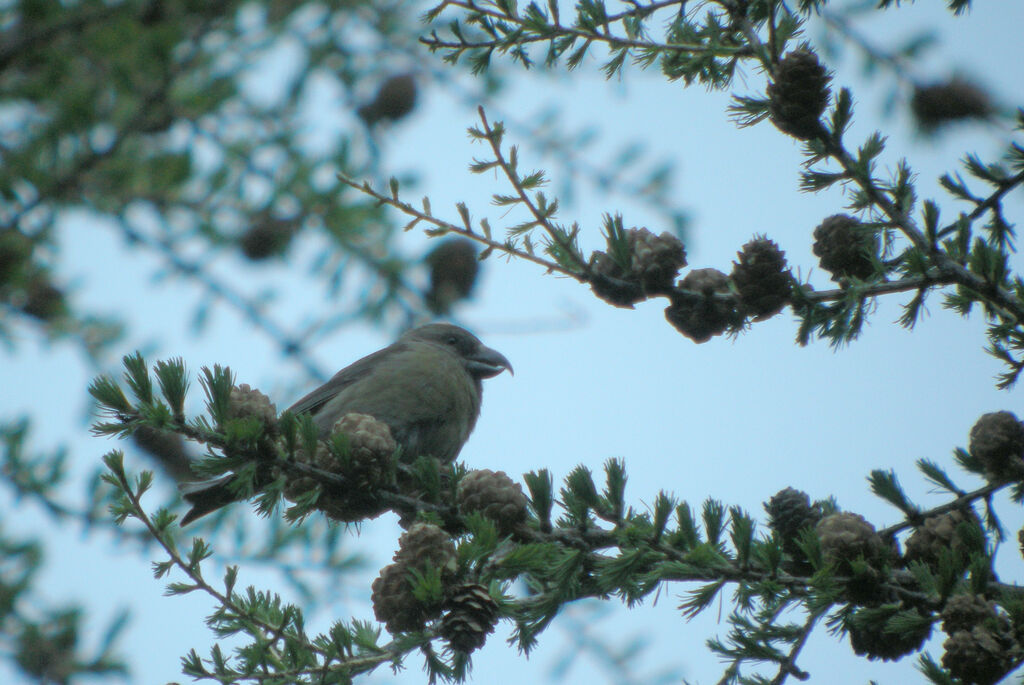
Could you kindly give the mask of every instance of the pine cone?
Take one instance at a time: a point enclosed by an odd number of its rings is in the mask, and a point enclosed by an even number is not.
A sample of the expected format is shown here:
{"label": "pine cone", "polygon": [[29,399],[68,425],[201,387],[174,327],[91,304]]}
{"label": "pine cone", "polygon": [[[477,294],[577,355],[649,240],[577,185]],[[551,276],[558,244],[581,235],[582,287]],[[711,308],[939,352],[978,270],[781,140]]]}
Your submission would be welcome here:
{"label": "pine cone", "polygon": [[772,316],[780,311],[789,300],[792,282],[792,277],[788,269],[784,253],[775,242],[764,236],[758,236],[743,246],[737,254],[739,262],[734,262],[730,277],[748,314],[757,319],[762,319]]}
{"label": "pine cone", "polygon": [[849,564],[859,558],[863,558],[870,563],[878,559],[882,552],[883,544],[874,527],[860,515],[846,512],[840,512],[824,517],[816,526],[816,532],[819,538],[825,561],[836,563],[842,568],[847,568]]}
{"label": "pine cone", "polygon": [[799,139],[808,140],[825,132],[819,120],[824,112],[830,96],[829,84],[831,77],[820,63],[816,54],[808,49],[804,48],[789,52],[778,66],[774,80],[768,85],[769,111],[773,124],[782,131]]}
{"label": "pine cone", "polygon": [[430,566],[439,569],[444,576],[452,576],[457,568],[457,557],[455,547],[448,534],[434,524],[420,522],[412,525],[399,539],[399,549],[394,556],[394,561],[422,571],[425,567]]}
{"label": "pine cone", "polygon": [[671,294],[672,303],[665,311],[665,317],[677,330],[697,343],[707,342],[712,337],[723,333],[731,327],[736,327],[742,325],[743,317],[731,300],[714,298],[715,294],[729,294],[728,277],[716,268],[692,269],[679,284],[679,288],[704,294],[702,300],[676,293]]}
{"label": "pine cone", "polygon": [[680,283],[680,288],[701,292],[707,295],[714,293],[724,293],[728,292],[728,277],[722,272],[713,268],[704,268],[700,269],[694,269],[689,272]]}
{"label": "pine cone", "polygon": [[485,586],[475,583],[466,583],[454,589],[445,606],[446,611],[440,624],[440,634],[449,644],[453,651],[465,653],[469,653],[484,645],[487,636],[494,631],[498,618],[499,606],[491,596]]}
{"label": "pine cone", "polygon": [[668,232],[656,236],[646,228],[629,228],[625,233],[625,241],[628,248],[628,263],[620,263],[606,252],[596,251],[590,256],[591,288],[603,300],[617,306],[631,308],[637,302],[644,300],[650,292],[658,293],[669,290],[680,269],[687,264],[685,248],[677,237]]}
{"label": "pine cone", "polygon": [[332,436],[344,436],[346,463],[342,464],[332,455],[328,453],[331,463],[320,464],[320,468],[344,475],[358,487],[379,485],[388,479],[394,466],[394,454],[398,448],[388,425],[369,415],[352,412],[345,415],[332,426]]}
{"label": "pine cone", "polygon": [[847,625],[850,642],[855,654],[866,657],[871,660],[895,661],[912,652],[919,650],[931,634],[931,623],[926,623],[920,631],[889,630],[886,625],[887,617],[876,625],[854,618]]}
{"label": "pine cone", "polygon": [[447,314],[455,303],[471,296],[480,268],[480,264],[475,243],[465,238],[454,238],[441,243],[426,256],[425,260],[430,270],[430,288],[425,294],[425,299],[432,312],[438,314]]}
{"label": "pine cone", "polygon": [[1000,680],[1014,664],[1015,655],[1020,649],[986,628],[975,626],[972,630],[958,630],[944,642],[942,664],[955,677],[967,683],[978,685],[992,685]]}
{"label": "pine cone", "polygon": [[977,86],[961,78],[954,78],[949,81],[916,87],[911,101],[911,110],[919,126],[926,132],[932,132],[937,128],[950,123],[970,119],[986,119],[994,114],[995,110],[987,93]]}
{"label": "pine cone", "polygon": [[409,114],[414,108],[416,103],[417,91],[415,78],[410,74],[403,74],[390,77],[382,83],[373,101],[359,108],[357,112],[360,117],[367,125],[371,126],[381,120],[398,120]]}
{"label": "pine cone", "polygon": [[379,622],[383,622],[390,633],[417,631],[423,629],[427,620],[436,617],[439,612],[428,608],[415,597],[413,590],[413,581],[408,567],[402,563],[395,563],[384,567],[377,579],[373,580],[371,599],[375,616]]}
{"label": "pine cone", "polygon": [[800,532],[807,528],[813,528],[821,520],[822,515],[818,507],[812,506],[808,496],[805,492],[788,487],[776,493],[764,506],[765,510],[769,516],[769,526],[781,539],[785,550],[793,556],[803,556],[797,544]]}
{"label": "pine cone", "polygon": [[969,554],[970,540],[957,531],[964,522],[971,522],[977,525],[977,520],[973,513],[968,514],[955,510],[950,512],[927,518],[907,539],[905,545],[905,557],[907,561],[920,561],[932,565],[937,564],[944,549],[951,549],[961,555]]}
{"label": "pine cone", "polygon": [[[345,487],[338,487],[323,483],[316,507],[333,521],[354,522],[374,518],[388,509],[377,497],[377,488],[390,477],[392,465],[391,456],[395,448],[389,445],[390,432],[387,426],[368,416],[351,413],[339,420],[335,425],[342,424],[343,430],[351,425],[361,426],[354,439],[346,432],[349,441],[343,464],[324,441],[318,441],[315,454],[309,456],[303,448],[296,449],[294,459],[298,462],[345,478]],[[289,501],[296,502],[304,495],[317,487],[319,481],[313,477],[288,472],[284,495]],[[387,433],[380,431],[381,425]]]}
{"label": "pine cone", "polygon": [[1013,413],[1006,411],[985,414],[977,420],[970,432],[969,453],[983,463],[986,472],[994,477],[1001,477],[1018,473],[1021,468],[1022,455],[1024,455],[1024,427]]}
{"label": "pine cone", "polygon": [[263,214],[256,217],[253,224],[238,239],[239,248],[247,258],[253,261],[261,261],[282,254],[288,246],[298,229],[295,221],[282,219]]}
{"label": "pine cone", "polygon": [[966,594],[961,594],[950,597],[942,611],[942,628],[950,637],[959,631],[969,631],[976,627],[991,628],[995,627],[998,620],[994,602],[986,600],[982,595]]}
{"label": "pine cone", "polygon": [[495,472],[487,469],[481,469],[468,472],[459,482],[457,490],[457,501],[460,512],[464,514],[478,513],[493,521],[500,532],[507,534],[526,519],[527,511],[527,499],[520,485],[516,483],[502,471]]}
{"label": "pine cone", "polygon": [[646,295],[639,283],[636,283],[612,257],[603,251],[594,251],[591,256],[589,266],[591,273],[590,284],[593,292],[604,301],[619,307],[632,308],[634,304],[645,299]]}
{"label": "pine cone", "polygon": [[844,214],[836,214],[825,219],[814,231],[813,253],[819,257],[821,267],[830,273],[833,281],[839,281],[845,277],[853,277],[863,280],[867,279],[875,273],[872,257],[877,251],[877,240],[874,235],[862,228],[863,224],[857,218]]}
{"label": "pine cone", "polygon": [[656,236],[645,227],[628,229],[627,235],[631,250],[631,275],[638,280],[646,290],[662,291],[670,289],[681,268],[687,264],[685,247],[677,237],[666,231]]}
{"label": "pine cone", "polygon": [[267,432],[271,432],[276,429],[277,421],[277,414],[276,407],[265,394],[247,384],[242,384],[232,388],[228,408],[228,419],[256,418],[263,424]]}

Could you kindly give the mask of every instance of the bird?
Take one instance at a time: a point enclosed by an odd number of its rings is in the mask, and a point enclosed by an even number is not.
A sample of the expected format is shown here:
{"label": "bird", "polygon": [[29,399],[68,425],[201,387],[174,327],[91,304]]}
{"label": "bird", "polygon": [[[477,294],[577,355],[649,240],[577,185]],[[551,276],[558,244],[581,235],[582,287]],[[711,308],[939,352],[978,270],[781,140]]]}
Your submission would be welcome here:
{"label": "bird", "polygon": [[[469,331],[449,323],[430,323],[407,331],[396,342],[347,366],[325,383],[300,399],[287,410],[294,414],[310,414],[321,439],[328,437],[335,423],[348,413],[367,414],[388,425],[406,460],[428,455],[446,463],[455,460],[476,424],[481,408],[482,380],[496,376],[506,369],[514,375],[512,365],[504,355],[486,346]],[[231,485],[235,475],[227,474],[212,480],[181,484],[180,491],[192,507],[180,521],[183,526],[240,498]]]}

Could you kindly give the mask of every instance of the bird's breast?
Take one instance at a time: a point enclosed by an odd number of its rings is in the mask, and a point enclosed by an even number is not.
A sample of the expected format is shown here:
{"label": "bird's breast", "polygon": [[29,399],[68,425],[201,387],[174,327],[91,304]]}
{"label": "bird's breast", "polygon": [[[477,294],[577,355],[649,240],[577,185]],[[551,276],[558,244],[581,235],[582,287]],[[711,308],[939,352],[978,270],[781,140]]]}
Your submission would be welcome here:
{"label": "bird's breast", "polygon": [[396,441],[401,445],[406,459],[413,459],[418,456],[432,456],[448,461],[455,459],[473,428],[480,410],[481,386],[453,355],[428,349],[413,349],[381,364],[366,377],[346,388],[326,404],[314,417],[322,433],[329,433],[334,423],[347,413],[355,412],[368,414],[388,424]]}

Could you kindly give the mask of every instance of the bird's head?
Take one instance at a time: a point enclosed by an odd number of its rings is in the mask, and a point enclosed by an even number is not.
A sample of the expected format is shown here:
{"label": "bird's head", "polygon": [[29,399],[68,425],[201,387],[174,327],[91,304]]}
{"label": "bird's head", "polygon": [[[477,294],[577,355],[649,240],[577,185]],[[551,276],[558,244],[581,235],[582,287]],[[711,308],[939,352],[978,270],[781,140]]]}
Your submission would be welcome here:
{"label": "bird's head", "polygon": [[460,358],[469,374],[478,379],[494,377],[506,369],[514,374],[512,366],[506,357],[495,350],[485,346],[478,338],[468,331],[455,325],[444,323],[432,323],[410,330],[402,336],[402,340],[426,342],[447,348]]}

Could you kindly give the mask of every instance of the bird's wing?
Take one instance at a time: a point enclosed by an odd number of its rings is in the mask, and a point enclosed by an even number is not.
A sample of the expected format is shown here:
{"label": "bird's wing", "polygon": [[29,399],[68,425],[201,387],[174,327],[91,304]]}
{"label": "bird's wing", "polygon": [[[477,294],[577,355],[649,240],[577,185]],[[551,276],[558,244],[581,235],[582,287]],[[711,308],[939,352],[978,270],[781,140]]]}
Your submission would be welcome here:
{"label": "bird's wing", "polygon": [[338,372],[335,376],[294,403],[287,411],[295,414],[308,413],[314,414],[328,402],[347,387],[356,382],[372,374],[376,366],[388,358],[403,351],[407,346],[403,343],[396,343],[360,359]]}

